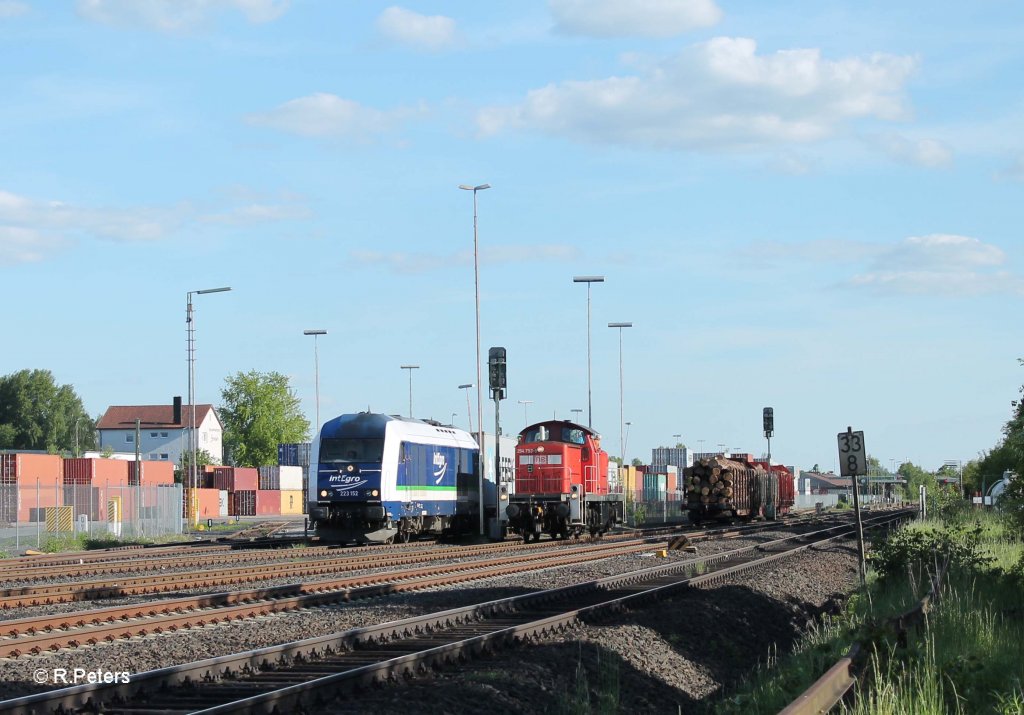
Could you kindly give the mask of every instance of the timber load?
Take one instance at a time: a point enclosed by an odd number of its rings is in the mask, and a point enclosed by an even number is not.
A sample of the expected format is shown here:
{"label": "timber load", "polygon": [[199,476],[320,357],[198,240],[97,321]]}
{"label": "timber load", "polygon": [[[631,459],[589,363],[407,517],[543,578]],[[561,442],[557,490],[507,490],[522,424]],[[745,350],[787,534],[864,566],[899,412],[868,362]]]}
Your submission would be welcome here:
{"label": "timber load", "polygon": [[706,516],[741,517],[750,518],[759,514],[765,493],[771,490],[769,473],[759,467],[753,468],[744,463],[722,457],[713,457],[700,460],[697,464],[684,470],[684,478],[687,485],[687,507],[694,522]]}

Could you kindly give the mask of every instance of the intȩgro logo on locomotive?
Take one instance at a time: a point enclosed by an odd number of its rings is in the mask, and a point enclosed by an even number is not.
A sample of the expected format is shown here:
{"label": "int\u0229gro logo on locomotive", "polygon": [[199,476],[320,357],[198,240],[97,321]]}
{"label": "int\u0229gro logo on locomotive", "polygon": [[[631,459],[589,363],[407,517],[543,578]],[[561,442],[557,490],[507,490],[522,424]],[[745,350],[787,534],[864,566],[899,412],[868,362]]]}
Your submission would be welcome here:
{"label": "int\u0229gro logo on locomotive", "polygon": [[368,482],[360,476],[356,475],[340,474],[329,476],[329,481],[332,485],[350,489],[362,486]]}
{"label": "int\u0229gro logo on locomotive", "polygon": [[435,452],[433,458],[434,473],[435,480],[435,484],[440,484],[445,475],[447,468],[447,460],[445,455],[439,452]]}

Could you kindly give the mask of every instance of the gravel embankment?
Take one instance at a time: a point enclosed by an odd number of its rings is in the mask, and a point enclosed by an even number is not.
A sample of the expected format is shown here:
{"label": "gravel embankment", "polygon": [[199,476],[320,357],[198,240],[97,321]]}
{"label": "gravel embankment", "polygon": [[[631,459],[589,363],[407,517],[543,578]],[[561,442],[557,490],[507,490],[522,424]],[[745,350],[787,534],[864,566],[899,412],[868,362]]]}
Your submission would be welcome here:
{"label": "gravel embankment", "polygon": [[[601,682],[618,682],[620,708],[635,712],[677,712],[675,702],[686,710],[765,659],[773,648],[783,653],[811,619],[835,606],[856,579],[856,554],[847,547],[831,547],[827,551],[792,557],[759,574],[741,576],[724,586],[694,591],[623,620],[585,628],[557,637],[544,645],[528,647],[467,666],[458,673],[448,673],[332,704],[332,711],[409,715],[411,702],[431,703],[430,712],[522,713],[562,711],[582,681],[576,670],[582,666],[590,687],[602,689]],[[664,563],[644,554],[550,570],[265,617],[260,619],[10,660],[0,659],[0,699],[51,688],[32,682],[35,671],[57,668],[139,672],[204,658],[256,649],[274,644],[571,583]],[[769,537],[697,544],[699,554],[717,553],[778,535]],[[689,554],[669,551],[669,559],[693,558]]]}

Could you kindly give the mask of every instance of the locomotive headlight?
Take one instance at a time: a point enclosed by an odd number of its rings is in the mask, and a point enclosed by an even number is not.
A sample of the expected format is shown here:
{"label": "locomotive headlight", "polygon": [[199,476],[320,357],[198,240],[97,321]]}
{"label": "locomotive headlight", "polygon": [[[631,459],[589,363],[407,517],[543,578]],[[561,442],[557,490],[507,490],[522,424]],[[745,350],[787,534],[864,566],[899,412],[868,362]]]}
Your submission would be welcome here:
{"label": "locomotive headlight", "polygon": [[354,465],[351,465],[351,464],[346,467],[347,471],[350,472],[354,471]]}
{"label": "locomotive headlight", "polygon": [[571,500],[572,499],[578,499],[579,497],[578,493],[574,492],[570,495]]}
{"label": "locomotive headlight", "polygon": [[379,494],[378,490],[374,489],[370,493],[372,497],[376,497],[380,495]]}
{"label": "locomotive headlight", "polygon": [[543,453],[545,450],[543,446],[543,445],[536,447],[536,452],[541,453]]}
{"label": "locomotive headlight", "polygon": [[506,501],[508,500],[508,496],[507,493],[502,493],[500,496],[500,500],[502,501]]}
{"label": "locomotive headlight", "polygon": [[327,497],[328,495],[328,491],[326,490],[321,490],[320,495],[322,497]]}

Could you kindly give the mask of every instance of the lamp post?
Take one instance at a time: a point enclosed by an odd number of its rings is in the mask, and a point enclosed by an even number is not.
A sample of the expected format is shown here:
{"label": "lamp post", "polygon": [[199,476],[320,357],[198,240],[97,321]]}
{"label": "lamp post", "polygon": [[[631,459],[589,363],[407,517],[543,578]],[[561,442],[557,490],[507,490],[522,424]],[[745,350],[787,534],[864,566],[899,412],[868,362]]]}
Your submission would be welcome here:
{"label": "lamp post", "polygon": [[312,329],[310,330],[304,330],[303,334],[308,336],[312,335],[314,339],[315,373],[315,392],[316,418],[315,431],[318,431],[320,427],[319,402],[319,381],[318,358],[318,336],[327,334],[327,331],[322,329]]}
{"label": "lamp post", "polygon": [[703,445],[706,440],[702,439],[698,439],[697,441],[698,445],[698,454],[702,454],[703,452]]}
{"label": "lamp post", "polygon": [[604,276],[577,276],[572,279],[574,283],[587,283],[587,364],[588,368],[587,372],[588,378],[588,427],[592,427],[591,373],[591,283],[604,282]]}
{"label": "lamp post", "polygon": [[725,452],[726,444],[724,443],[719,443],[716,445],[720,448],[719,449],[720,454],[724,457],[725,456]]}
{"label": "lamp post", "polygon": [[[475,305],[476,338],[476,376],[478,419],[478,446],[482,453],[484,448],[483,440],[481,358],[480,319],[480,307],[478,229],[477,195],[479,191],[491,188],[489,184],[485,183],[476,186],[459,185],[459,189],[473,192],[473,231],[474,265]],[[478,487],[479,497],[478,501],[480,534],[484,535],[484,509],[483,504],[484,478],[482,467],[478,476]]]}
{"label": "lamp post", "polygon": [[452,414],[451,412],[451,425],[453,426],[455,425],[455,421],[457,414],[457,412],[453,412]]}
{"label": "lamp post", "polygon": [[469,423],[469,432],[472,433],[473,431],[472,414],[470,400],[469,389],[474,387],[474,383],[460,384],[457,388],[466,390],[467,412]]}
{"label": "lamp post", "polygon": [[518,403],[523,405],[524,411],[524,426],[529,424],[528,419],[528,406],[534,402],[533,400],[518,400]]}
{"label": "lamp post", "polygon": [[626,459],[626,450],[628,447],[628,443],[629,429],[632,423],[628,421],[624,423],[625,425],[625,436],[623,446],[623,454],[622,456],[624,463]]}
{"label": "lamp post", "polygon": [[582,412],[582,408],[572,408],[570,411],[576,415],[575,419],[574,419],[578,424],[579,418],[580,420],[579,416]]}
{"label": "lamp post", "polygon": [[186,314],[187,336],[188,385],[189,403],[189,449],[191,457],[189,482],[192,489],[192,496],[190,502],[193,524],[198,523],[197,497],[198,480],[197,471],[197,446],[196,423],[195,366],[195,329],[192,296],[231,291],[230,286],[211,289],[205,289],[187,292],[187,309]]}
{"label": "lamp post", "polygon": [[79,428],[79,424],[83,416],[79,415],[76,419],[75,424],[75,456],[76,458],[80,457]]}
{"label": "lamp post", "polygon": [[624,425],[623,396],[624,392],[623,387],[623,362],[622,339],[622,328],[632,328],[632,322],[614,322],[608,323],[608,327],[618,329],[619,333],[620,395],[620,455],[625,465]]}
{"label": "lamp post", "polygon": [[409,370],[409,414],[410,420],[413,416],[412,384],[412,370],[419,369],[419,365],[401,365],[399,369]]}

